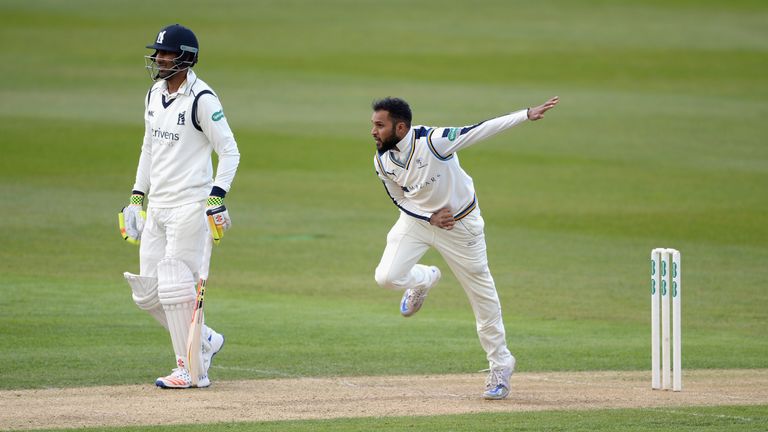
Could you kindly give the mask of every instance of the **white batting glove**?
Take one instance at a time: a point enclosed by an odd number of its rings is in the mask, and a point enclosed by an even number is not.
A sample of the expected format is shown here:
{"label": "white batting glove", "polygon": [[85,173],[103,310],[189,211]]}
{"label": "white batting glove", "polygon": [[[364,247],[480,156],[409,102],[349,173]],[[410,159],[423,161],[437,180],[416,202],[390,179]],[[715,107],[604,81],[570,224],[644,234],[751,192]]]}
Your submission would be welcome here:
{"label": "white batting glove", "polygon": [[228,212],[223,203],[223,198],[216,196],[209,196],[207,200],[207,206],[206,213],[209,223],[209,228],[215,244],[218,244],[223,237],[224,231],[228,230],[231,226],[231,220]]}
{"label": "white batting glove", "polygon": [[130,198],[129,205],[123,208],[118,216],[121,235],[127,242],[138,245],[140,242],[141,234],[143,230],[146,218],[146,214],[143,208],[144,195],[139,193],[133,193]]}

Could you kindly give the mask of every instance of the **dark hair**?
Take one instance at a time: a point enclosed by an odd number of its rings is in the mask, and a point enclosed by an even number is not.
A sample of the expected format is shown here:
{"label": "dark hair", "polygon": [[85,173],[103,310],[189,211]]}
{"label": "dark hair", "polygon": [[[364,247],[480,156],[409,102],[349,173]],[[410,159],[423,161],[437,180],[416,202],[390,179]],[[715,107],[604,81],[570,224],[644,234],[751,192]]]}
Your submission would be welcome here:
{"label": "dark hair", "polygon": [[399,98],[386,97],[382,99],[376,100],[372,103],[372,109],[375,111],[387,111],[392,119],[396,122],[405,122],[408,127],[410,127],[412,119],[412,113],[410,107],[407,102]]}

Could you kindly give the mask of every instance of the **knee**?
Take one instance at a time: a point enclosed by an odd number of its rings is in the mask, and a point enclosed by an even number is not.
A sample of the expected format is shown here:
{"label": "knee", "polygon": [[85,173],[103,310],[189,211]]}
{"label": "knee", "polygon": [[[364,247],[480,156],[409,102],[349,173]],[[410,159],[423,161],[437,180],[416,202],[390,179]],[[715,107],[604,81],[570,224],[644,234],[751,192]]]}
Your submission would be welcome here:
{"label": "knee", "polygon": [[375,279],[377,284],[382,288],[394,290],[400,289],[400,288],[391,275],[388,269],[382,266],[378,266],[375,271]]}
{"label": "knee", "polygon": [[158,290],[158,282],[156,278],[137,275],[125,272],[124,275],[132,290],[132,297],[137,306],[143,310],[151,310],[159,303]]}
{"label": "knee", "polygon": [[194,276],[190,269],[184,262],[174,259],[164,259],[159,262],[157,267],[158,277],[158,297],[160,302],[164,305],[170,305],[190,302],[194,302],[196,295]]}

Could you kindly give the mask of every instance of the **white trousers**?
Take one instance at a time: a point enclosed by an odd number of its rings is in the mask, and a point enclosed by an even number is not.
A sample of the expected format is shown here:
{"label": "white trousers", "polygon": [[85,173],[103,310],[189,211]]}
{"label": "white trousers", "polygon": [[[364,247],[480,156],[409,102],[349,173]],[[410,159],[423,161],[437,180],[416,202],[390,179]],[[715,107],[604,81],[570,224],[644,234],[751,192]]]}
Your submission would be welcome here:
{"label": "white trousers", "polygon": [[442,256],[462,286],[469,300],[475,316],[477,331],[481,345],[486,352],[490,367],[512,366],[513,358],[507,346],[499,299],[488,264],[483,219],[478,207],[469,214],[457,222],[452,230],[442,229],[402,213],[399,219],[387,235],[387,244],[375,275],[377,283],[382,287],[400,290],[423,287],[430,283],[427,267],[416,264],[430,247],[434,247]]}
{"label": "white trousers", "polygon": [[205,201],[172,208],[149,208],[147,214],[147,220],[142,234],[140,246],[140,275],[157,278],[157,263],[163,259],[175,259],[184,262],[197,279],[199,269],[202,263],[202,255],[207,233],[205,213]]}
{"label": "white trousers", "polygon": [[[156,278],[158,282],[157,289],[157,303],[162,308],[163,312],[155,309],[149,312],[168,329],[176,359],[176,364],[180,367],[185,367],[188,363],[186,348],[189,324],[192,318],[195,301],[195,287],[203,257],[203,250],[207,235],[204,201],[171,208],[149,208],[140,246],[140,270],[141,276]],[[210,330],[203,325],[203,334],[209,334]]]}

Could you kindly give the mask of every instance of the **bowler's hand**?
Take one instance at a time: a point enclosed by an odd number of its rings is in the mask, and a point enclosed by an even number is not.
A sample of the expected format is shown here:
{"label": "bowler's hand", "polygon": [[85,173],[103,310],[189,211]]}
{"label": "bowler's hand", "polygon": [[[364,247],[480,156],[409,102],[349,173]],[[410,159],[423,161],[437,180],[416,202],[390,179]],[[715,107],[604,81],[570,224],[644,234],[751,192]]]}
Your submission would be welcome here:
{"label": "bowler's hand", "polygon": [[455,224],[455,220],[452,214],[448,208],[442,208],[431,216],[429,221],[431,225],[433,225],[443,229],[449,230],[453,229]]}
{"label": "bowler's hand", "polygon": [[527,113],[528,119],[533,121],[541,119],[544,117],[544,113],[557,105],[559,101],[559,96],[553,97],[543,104],[535,107],[529,108]]}

